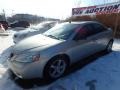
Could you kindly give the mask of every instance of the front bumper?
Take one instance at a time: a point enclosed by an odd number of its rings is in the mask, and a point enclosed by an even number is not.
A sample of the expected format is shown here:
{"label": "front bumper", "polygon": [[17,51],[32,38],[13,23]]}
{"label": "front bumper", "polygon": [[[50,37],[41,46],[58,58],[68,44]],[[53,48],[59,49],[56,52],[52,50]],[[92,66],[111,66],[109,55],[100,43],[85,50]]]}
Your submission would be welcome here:
{"label": "front bumper", "polygon": [[42,70],[40,65],[38,65],[40,64],[35,62],[29,63],[22,63],[20,62],[7,60],[8,64],[8,66],[12,71],[14,74],[20,78],[26,79],[39,78],[43,78],[43,70]]}

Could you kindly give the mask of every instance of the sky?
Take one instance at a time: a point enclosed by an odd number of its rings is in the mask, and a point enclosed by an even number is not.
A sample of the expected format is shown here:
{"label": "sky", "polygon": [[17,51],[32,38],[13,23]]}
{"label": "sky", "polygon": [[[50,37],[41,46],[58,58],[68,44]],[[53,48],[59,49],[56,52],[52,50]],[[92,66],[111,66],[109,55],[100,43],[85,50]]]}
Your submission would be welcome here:
{"label": "sky", "polygon": [[63,19],[71,16],[71,12],[73,7],[81,7],[95,5],[103,4],[105,2],[114,2],[119,0],[0,0],[0,12],[2,12],[3,8],[7,16],[13,15],[19,13],[26,13],[30,14],[43,16],[48,17]]}

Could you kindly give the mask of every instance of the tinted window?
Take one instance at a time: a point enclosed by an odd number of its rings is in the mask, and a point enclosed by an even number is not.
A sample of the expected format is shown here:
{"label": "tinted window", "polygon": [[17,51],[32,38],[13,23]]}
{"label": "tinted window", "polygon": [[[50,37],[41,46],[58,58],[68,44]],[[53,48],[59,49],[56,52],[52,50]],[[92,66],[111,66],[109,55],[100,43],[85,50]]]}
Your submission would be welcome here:
{"label": "tinted window", "polygon": [[75,37],[75,39],[80,40],[78,39],[83,39],[89,36],[93,35],[94,31],[92,25],[86,25],[78,31]]}
{"label": "tinted window", "polygon": [[92,25],[90,24],[87,25],[83,28],[86,28],[87,32],[87,37],[93,35],[94,33],[94,29]]}
{"label": "tinted window", "polygon": [[90,36],[94,35],[98,33],[106,30],[106,26],[105,28],[103,25],[95,23],[93,23],[85,25],[83,28],[81,28],[75,37],[75,38],[79,40],[79,39],[83,39]]}
{"label": "tinted window", "polygon": [[103,25],[95,23],[93,25],[95,33],[97,33],[105,31],[106,29]]}

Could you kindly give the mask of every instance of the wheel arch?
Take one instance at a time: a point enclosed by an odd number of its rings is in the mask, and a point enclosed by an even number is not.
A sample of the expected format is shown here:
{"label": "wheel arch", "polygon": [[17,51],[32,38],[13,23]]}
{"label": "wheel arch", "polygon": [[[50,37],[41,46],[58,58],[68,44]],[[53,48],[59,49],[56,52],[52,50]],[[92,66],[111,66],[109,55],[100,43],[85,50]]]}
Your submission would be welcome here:
{"label": "wheel arch", "polygon": [[54,56],[52,58],[51,57],[49,61],[50,61],[56,58],[60,57],[65,58],[66,62],[67,60],[68,65],[70,65],[70,57],[66,54],[62,53],[64,54],[58,54]]}
{"label": "wheel arch", "polygon": [[44,68],[43,73],[44,78],[47,78],[47,74],[46,73],[47,67],[51,61],[55,59],[60,57],[65,58],[66,63],[67,62],[69,68],[70,63],[70,59],[68,55],[66,54],[59,54],[57,55],[56,55],[49,59],[47,63],[46,63]]}

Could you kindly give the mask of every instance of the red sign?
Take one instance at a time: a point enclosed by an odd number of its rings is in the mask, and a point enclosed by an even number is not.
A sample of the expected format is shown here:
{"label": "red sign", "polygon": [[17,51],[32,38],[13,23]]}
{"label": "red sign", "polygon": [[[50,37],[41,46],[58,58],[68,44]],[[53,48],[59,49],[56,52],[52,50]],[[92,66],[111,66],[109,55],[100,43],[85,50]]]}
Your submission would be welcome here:
{"label": "red sign", "polygon": [[118,13],[120,12],[120,3],[113,3],[111,4],[102,5],[94,6],[87,7],[73,8],[72,11],[72,15],[75,16],[79,16],[88,15],[92,15],[105,14]]}

